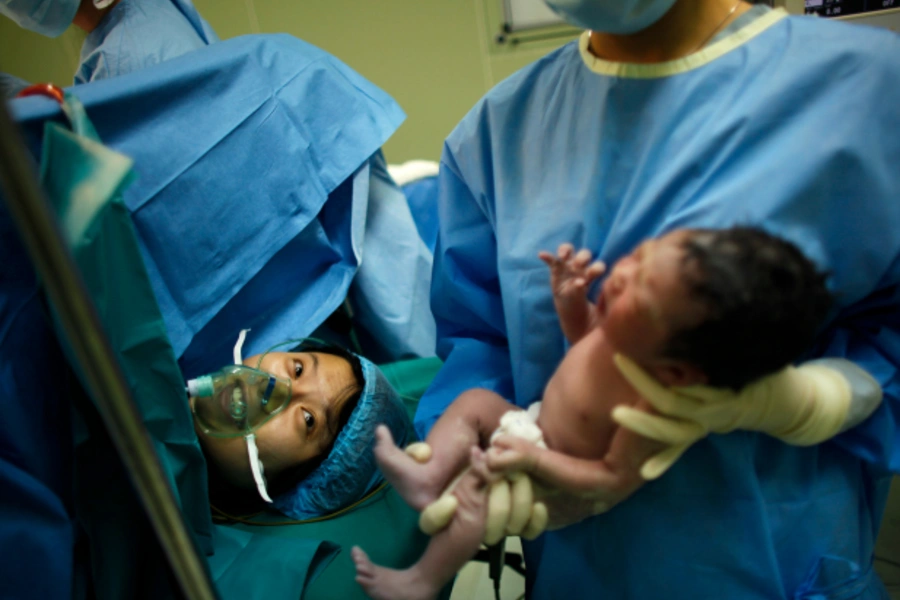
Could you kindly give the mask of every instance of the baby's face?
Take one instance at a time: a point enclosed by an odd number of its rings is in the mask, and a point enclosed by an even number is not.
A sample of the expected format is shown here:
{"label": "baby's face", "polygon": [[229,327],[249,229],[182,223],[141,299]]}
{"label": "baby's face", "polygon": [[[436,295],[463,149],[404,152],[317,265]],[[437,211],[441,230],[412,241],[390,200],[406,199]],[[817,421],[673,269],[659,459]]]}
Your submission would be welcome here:
{"label": "baby's face", "polygon": [[639,363],[650,364],[661,357],[666,342],[674,331],[699,323],[701,311],[698,305],[690,299],[686,288],[683,284],[683,243],[692,232],[685,230],[677,230],[659,238],[647,240],[631,253],[618,261],[603,283],[596,305],[599,325],[603,328],[606,338],[616,351],[627,355]]}
{"label": "baby's face", "polygon": [[[348,360],[331,354],[314,352],[287,353],[283,352],[271,352],[264,355],[260,362],[260,355],[252,356],[244,360],[244,364],[289,380],[292,388],[292,400],[283,410],[255,432],[259,455],[269,481],[285,470],[318,457],[332,444],[338,432],[341,409],[360,388]],[[245,488],[254,488],[246,442],[243,438],[214,438],[197,431],[207,456],[231,484]]]}

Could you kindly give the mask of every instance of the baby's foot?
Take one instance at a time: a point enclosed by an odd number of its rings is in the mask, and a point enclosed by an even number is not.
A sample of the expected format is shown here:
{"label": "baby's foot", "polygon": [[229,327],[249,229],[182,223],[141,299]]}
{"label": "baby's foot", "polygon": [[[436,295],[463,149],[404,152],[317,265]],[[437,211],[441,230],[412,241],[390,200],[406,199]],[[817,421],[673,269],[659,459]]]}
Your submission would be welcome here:
{"label": "baby's foot", "polygon": [[389,569],[375,565],[361,548],[354,546],[351,551],[351,555],[356,567],[356,575],[355,579],[363,588],[368,596],[375,600],[430,600],[436,597],[439,589],[427,581],[423,581],[415,567],[404,570],[397,570]]}
{"label": "baby's foot", "polygon": [[436,480],[427,464],[421,464],[408,455],[395,444],[388,428],[380,424],[375,431],[376,443],[374,451],[379,468],[389,483],[393,486],[408,505],[418,511],[422,511],[428,504],[437,499],[442,491],[441,487],[444,482]]}

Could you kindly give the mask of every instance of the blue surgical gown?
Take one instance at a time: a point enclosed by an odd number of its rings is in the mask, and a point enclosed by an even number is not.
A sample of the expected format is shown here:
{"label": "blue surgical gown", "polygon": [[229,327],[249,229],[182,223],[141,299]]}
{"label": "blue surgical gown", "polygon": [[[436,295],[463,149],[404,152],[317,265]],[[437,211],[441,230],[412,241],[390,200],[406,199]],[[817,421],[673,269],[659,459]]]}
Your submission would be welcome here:
{"label": "blue surgical gown", "polygon": [[888,472],[900,468],[897,422],[900,414],[900,118],[900,40],[891,32],[771,12],[691,57],[658,65],[623,65],[593,59],[585,50],[586,38],[557,50],[498,85],[472,109],[447,139],[440,167],[440,222],[431,297],[438,328],[438,353],[446,364],[420,404],[415,424],[422,436],[459,392],[475,386],[491,388],[523,407],[537,400],[564,352],[564,342],[553,307],[548,272],[536,253],[568,241],[611,263],[646,238],[679,227],[757,224],[794,242],[830,274],[839,307],[808,356],[845,356],[871,372],[884,387],[884,404],[863,424],[818,447],[796,448],[752,431],[710,436],[695,444],[664,477],[649,483],[613,510],[525,544],[528,597],[539,599],[741,599],[884,598],[884,588],[872,570],[872,550],[887,490]]}
{"label": "blue surgical gown", "polygon": [[75,83],[79,84],[126,74],[170,59],[220,40],[216,34],[188,0],[121,0],[104,18],[96,29],[88,34],[81,50],[80,65],[75,76]]}

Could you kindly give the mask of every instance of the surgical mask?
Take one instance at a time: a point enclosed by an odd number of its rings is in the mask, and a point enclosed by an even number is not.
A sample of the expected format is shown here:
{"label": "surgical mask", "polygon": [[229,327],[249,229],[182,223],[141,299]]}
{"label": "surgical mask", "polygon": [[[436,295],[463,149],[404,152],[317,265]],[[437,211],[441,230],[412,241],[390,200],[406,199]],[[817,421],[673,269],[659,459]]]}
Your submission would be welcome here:
{"label": "surgical mask", "polygon": [[582,28],[604,33],[619,34],[630,34],[644,29],[656,22],[673,6],[676,0],[545,0],[546,4],[569,23]]}
{"label": "surgical mask", "polygon": [[80,3],[79,0],[0,0],[0,12],[15,22],[21,27],[49,37],[56,37],[63,33],[73,21]]}

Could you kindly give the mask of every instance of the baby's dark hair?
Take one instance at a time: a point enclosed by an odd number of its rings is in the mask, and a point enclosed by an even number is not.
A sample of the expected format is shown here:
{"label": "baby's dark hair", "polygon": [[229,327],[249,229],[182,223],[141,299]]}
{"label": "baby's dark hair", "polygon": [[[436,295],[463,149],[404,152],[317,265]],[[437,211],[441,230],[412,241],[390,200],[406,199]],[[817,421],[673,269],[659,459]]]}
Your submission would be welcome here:
{"label": "baby's dark hair", "polygon": [[825,285],[827,274],[820,271],[795,245],[756,228],[735,227],[721,230],[694,229],[684,242],[686,282],[690,294],[705,309],[705,318],[697,326],[674,333],[667,344],[664,356],[693,364],[705,373],[710,385],[738,389],[752,381],[786,366],[811,345],[832,304],[832,297]]}

